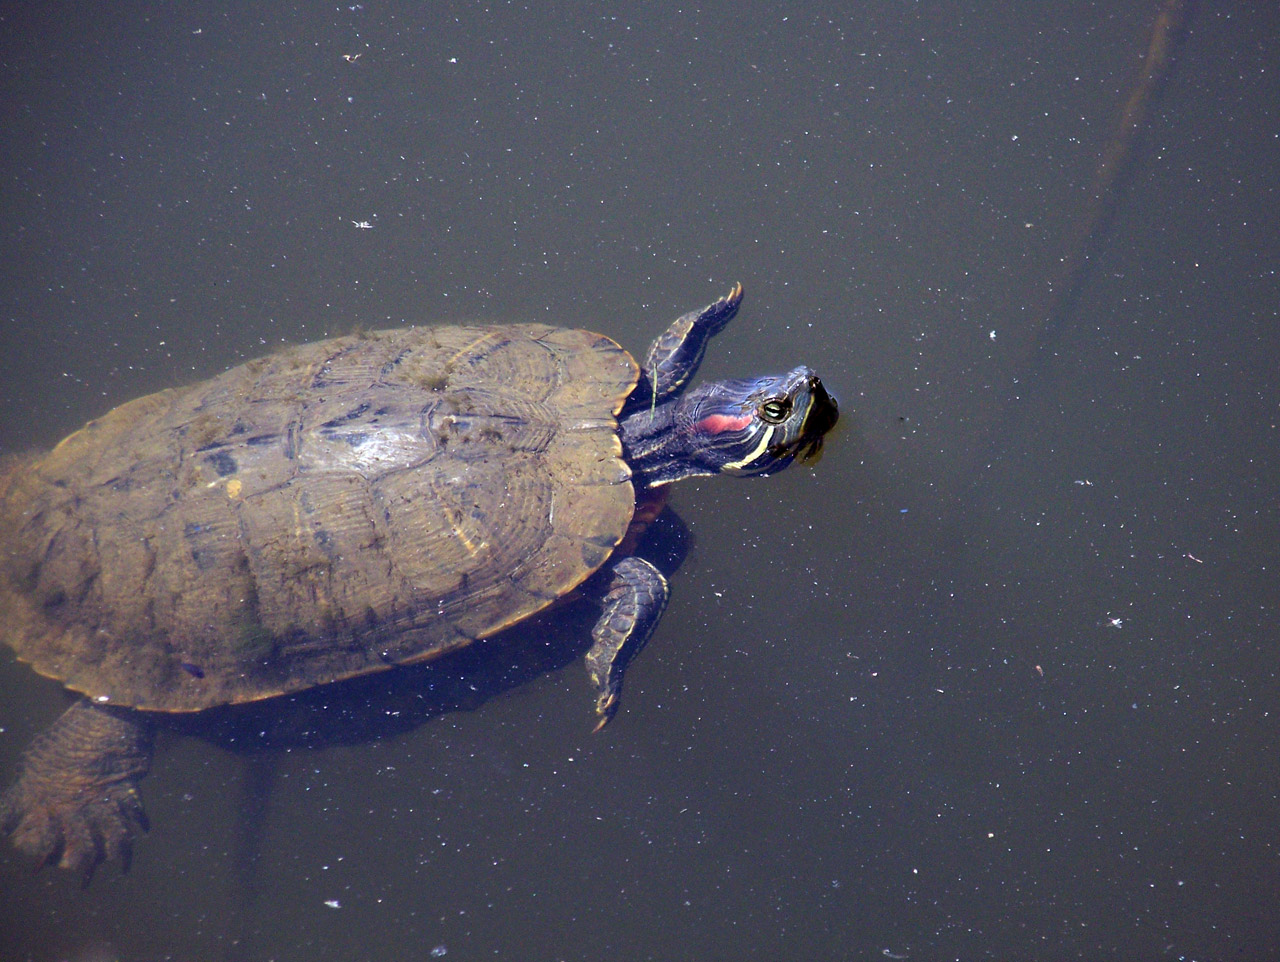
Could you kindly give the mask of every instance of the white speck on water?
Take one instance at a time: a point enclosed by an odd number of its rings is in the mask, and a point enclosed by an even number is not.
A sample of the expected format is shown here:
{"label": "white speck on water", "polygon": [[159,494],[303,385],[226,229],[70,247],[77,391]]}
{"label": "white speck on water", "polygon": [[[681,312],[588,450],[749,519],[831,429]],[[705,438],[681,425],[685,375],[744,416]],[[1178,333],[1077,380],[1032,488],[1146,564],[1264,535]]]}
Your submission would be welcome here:
{"label": "white speck on water", "polygon": [[444,957],[447,953],[447,948],[443,943],[434,947],[430,951],[430,955],[433,957]]}
{"label": "white speck on water", "polygon": [[324,905],[332,909],[340,909],[341,907],[340,901],[337,899],[324,900]]}

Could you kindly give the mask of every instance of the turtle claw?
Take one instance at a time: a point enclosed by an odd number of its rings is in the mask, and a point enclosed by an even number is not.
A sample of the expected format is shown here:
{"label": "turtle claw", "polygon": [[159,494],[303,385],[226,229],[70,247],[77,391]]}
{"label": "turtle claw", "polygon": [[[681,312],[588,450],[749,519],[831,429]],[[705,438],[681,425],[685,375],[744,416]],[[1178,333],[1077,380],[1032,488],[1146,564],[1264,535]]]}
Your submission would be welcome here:
{"label": "turtle claw", "polygon": [[150,737],[146,727],[130,717],[107,713],[81,701],[64,715],[48,730],[37,737],[25,755],[18,779],[0,798],[0,830],[10,837],[15,847],[34,858],[37,870],[50,863],[81,875],[86,885],[101,861],[118,860],[126,870],[131,860],[133,838],[147,830],[148,824],[136,786],[149,767]]}
{"label": "turtle claw", "polygon": [[60,854],[59,834],[44,811],[26,809],[18,797],[20,786],[16,785],[0,798],[0,831],[11,839],[15,847],[34,857],[37,871]]}
{"label": "turtle claw", "polygon": [[596,712],[598,716],[597,722],[593,729],[593,734],[602,730],[614,716],[619,702],[617,691],[600,696],[597,702]]}

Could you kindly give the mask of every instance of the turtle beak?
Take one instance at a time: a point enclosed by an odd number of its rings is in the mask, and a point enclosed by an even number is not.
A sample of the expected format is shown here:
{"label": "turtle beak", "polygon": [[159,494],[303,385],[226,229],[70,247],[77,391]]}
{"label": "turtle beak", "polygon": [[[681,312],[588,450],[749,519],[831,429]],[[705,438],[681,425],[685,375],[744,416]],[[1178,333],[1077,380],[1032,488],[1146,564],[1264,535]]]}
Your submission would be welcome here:
{"label": "turtle beak", "polygon": [[820,456],[825,435],[838,421],[838,404],[825,388],[818,376],[809,371],[806,376],[808,393],[810,398],[808,411],[801,426],[800,435],[795,443],[794,454],[803,461],[816,461]]}
{"label": "turtle beak", "polygon": [[788,461],[795,458],[808,462],[816,462],[820,457],[825,434],[838,422],[838,405],[814,372],[804,366],[796,369],[787,376],[787,392],[794,398],[796,410],[804,412],[797,420],[799,424],[787,432],[790,436],[773,446],[770,451],[771,456],[780,461]]}

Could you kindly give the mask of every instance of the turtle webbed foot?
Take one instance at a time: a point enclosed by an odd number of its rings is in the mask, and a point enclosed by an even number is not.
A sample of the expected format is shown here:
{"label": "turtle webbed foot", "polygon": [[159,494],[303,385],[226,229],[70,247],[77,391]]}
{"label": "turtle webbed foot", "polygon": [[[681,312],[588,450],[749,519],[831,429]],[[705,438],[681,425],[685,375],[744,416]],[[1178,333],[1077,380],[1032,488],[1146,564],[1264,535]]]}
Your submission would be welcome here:
{"label": "turtle webbed foot", "polygon": [[149,769],[151,735],[146,725],[127,715],[114,714],[80,701],[35,740],[26,752],[18,778],[0,799],[0,828],[20,850],[35,858],[38,867],[53,863],[82,875],[87,882],[102,860],[118,860],[128,868],[133,838],[147,830],[147,821],[136,785]]}
{"label": "turtle webbed foot", "polygon": [[593,645],[585,657],[588,674],[597,691],[597,731],[604,727],[616,712],[626,666],[647,642],[666,604],[668,590],[665,578],[651,563],[636,557],[626,557],[614,564],[612,581],[603,601],[603,611],[593,630]]}
{"label": "turtle webbed foot", "polygon": [[656,339],[647,354],[644,370],[653,398],[663,400],[681,391],[700,365],[708,340],[722,329],[737,313],[743,297],[743,286],[736,282],[727,295],[698,310],[692,311],[676,319],[665,332]]}

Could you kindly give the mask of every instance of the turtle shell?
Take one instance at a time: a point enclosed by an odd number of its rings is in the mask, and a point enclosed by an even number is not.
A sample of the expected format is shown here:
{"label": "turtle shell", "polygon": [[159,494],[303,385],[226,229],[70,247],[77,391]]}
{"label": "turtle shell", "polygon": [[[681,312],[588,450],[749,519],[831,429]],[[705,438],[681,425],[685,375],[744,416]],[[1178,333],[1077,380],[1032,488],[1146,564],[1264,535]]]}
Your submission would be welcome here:
{"label": "turtle shell", "polygon": [[529,324],[491,327],[451,326],[382,331],[289,348],[189,388],[166,391],[122,405],[72,435],[45,456],[12,465],[0,481],[0,600],[8,643],[35,669],[98,701],[154,710],[184,711],[259,699],[434,656],[502,630],[572,590],[602,564],[625,534],[634,512],[634,494],[615,418],[638,379],[637,363],[611,339],[589,332]]}

